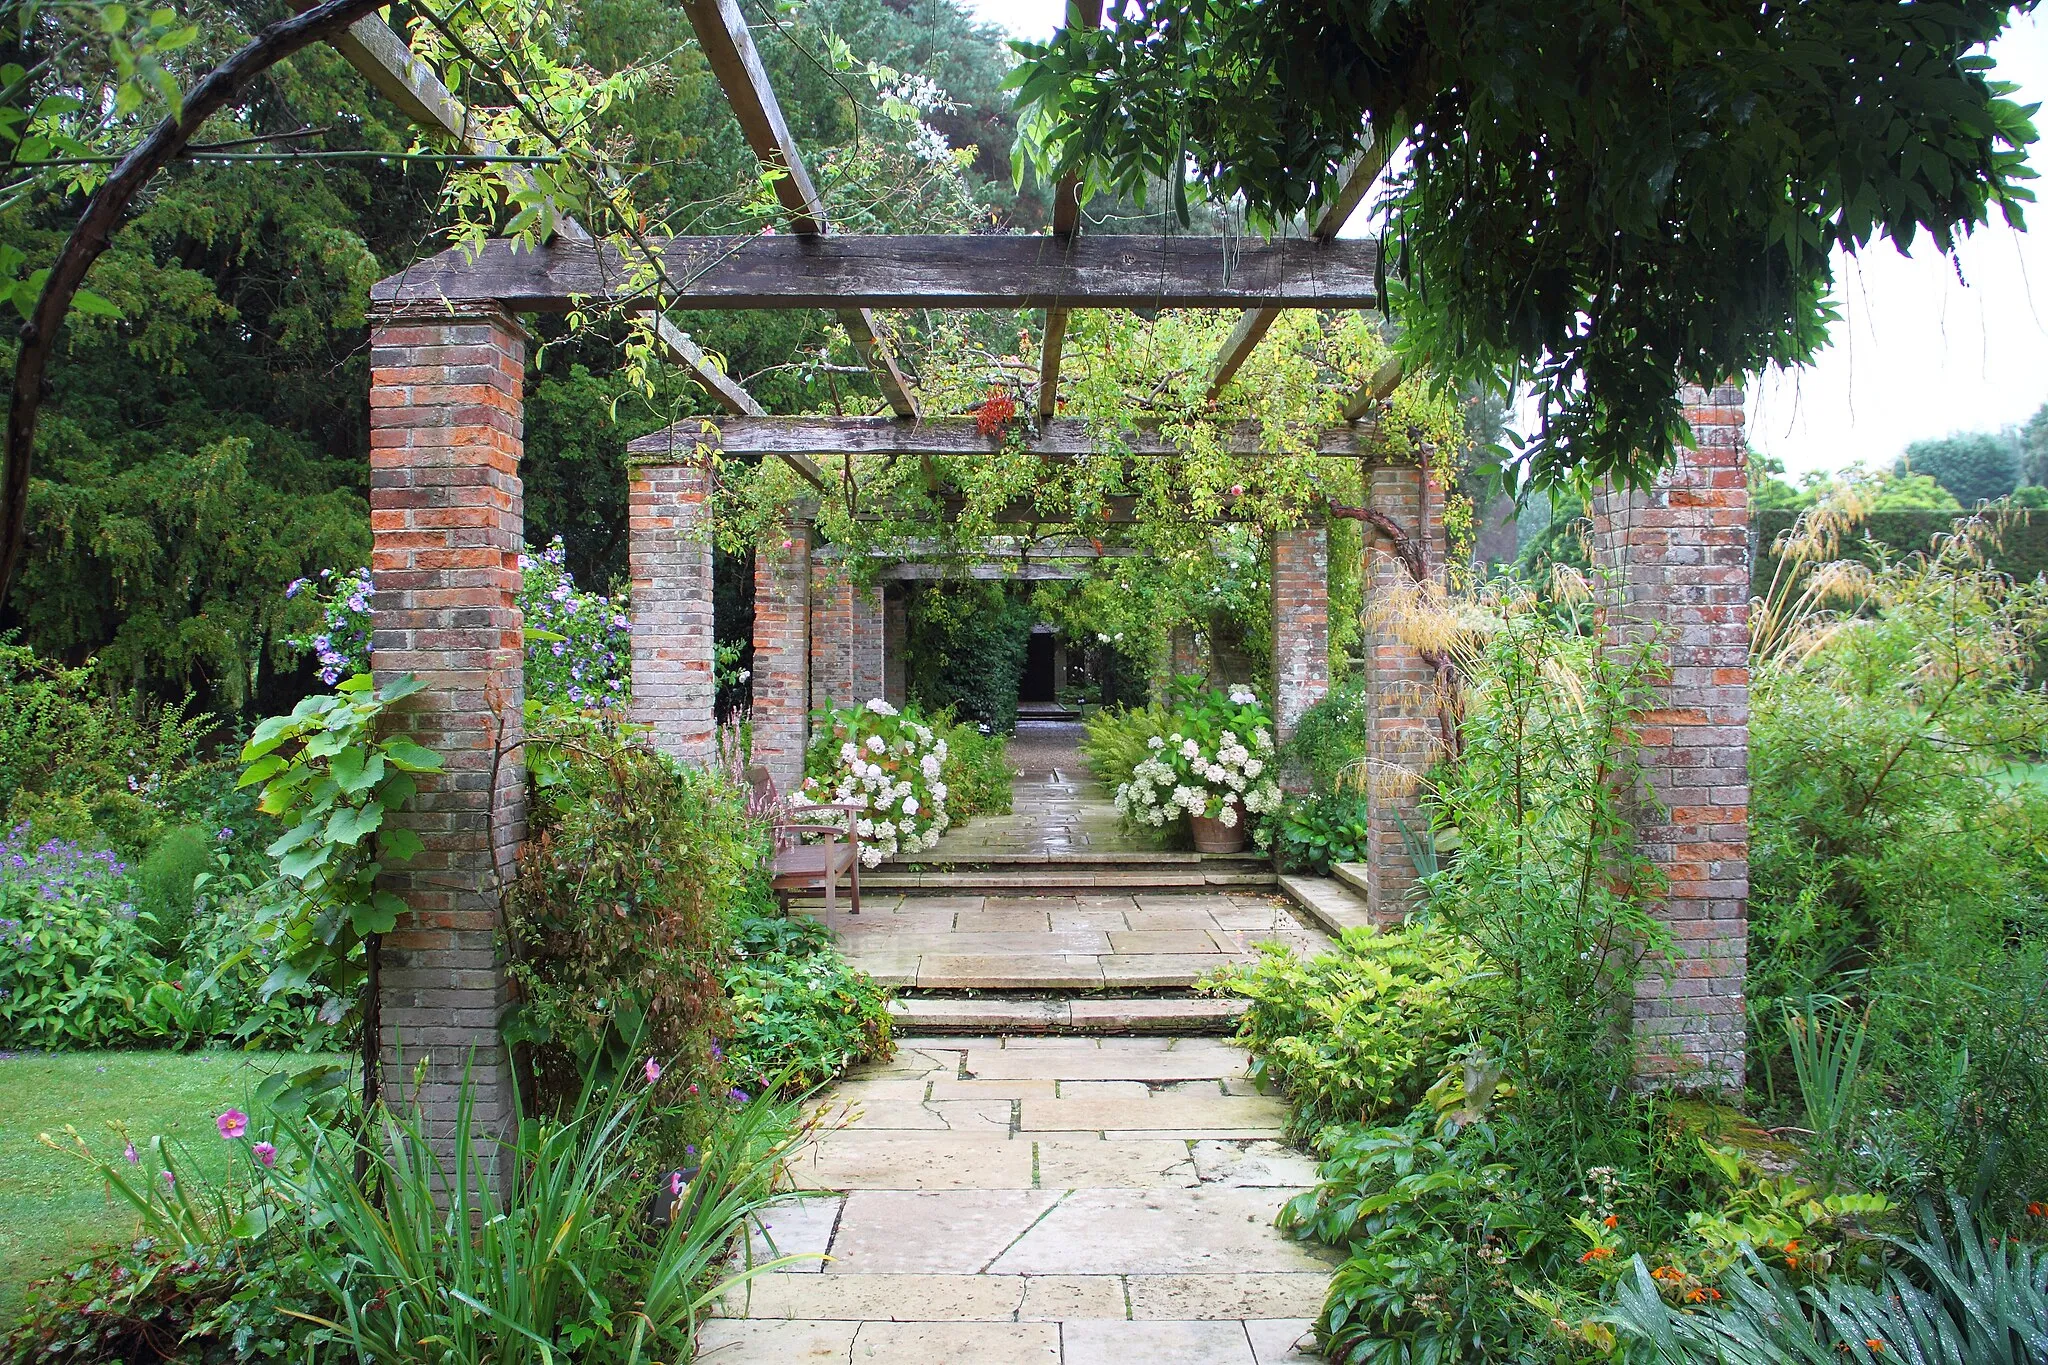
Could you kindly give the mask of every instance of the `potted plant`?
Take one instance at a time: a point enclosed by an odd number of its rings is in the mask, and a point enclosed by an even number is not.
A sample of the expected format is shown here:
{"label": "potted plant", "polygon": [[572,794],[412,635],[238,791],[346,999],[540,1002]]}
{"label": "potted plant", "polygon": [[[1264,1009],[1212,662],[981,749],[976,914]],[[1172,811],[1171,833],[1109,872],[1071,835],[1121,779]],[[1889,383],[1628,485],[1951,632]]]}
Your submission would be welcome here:
{"label": "potted plant", "polygon": [[1134,766],[1131,778],[1117,788],[1116,808],[1131,821],[1160,827],[1186,813],[1198,852],[1233,853],[1243,850],[1250,835],[1264,848],[1271,837],[1264,828],[1252,829],[1252,818],[1275,810],[1282,796],[1272,773],[1274,748],[1270,718],[1249,686],[1204,690],[1190,679],[1177,680],[1170,732],[1148,739],[1149,756]]}

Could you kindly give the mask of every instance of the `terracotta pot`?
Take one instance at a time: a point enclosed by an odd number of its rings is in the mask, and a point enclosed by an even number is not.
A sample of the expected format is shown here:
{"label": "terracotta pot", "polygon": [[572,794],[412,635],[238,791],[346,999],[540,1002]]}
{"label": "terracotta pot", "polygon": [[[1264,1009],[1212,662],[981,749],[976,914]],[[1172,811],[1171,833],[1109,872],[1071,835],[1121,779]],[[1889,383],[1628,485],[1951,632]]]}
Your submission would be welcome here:
{"label": "terracotta pot", "polygon": [[1234,798],[1229,804],[1236,809],[1236,823],[1227,827],[1221,820],[1204,817],[1190,817],[1194,846],[1199,853],[1228,854],[1241,852],[1247,843],[1247,826],[1241,804]]}

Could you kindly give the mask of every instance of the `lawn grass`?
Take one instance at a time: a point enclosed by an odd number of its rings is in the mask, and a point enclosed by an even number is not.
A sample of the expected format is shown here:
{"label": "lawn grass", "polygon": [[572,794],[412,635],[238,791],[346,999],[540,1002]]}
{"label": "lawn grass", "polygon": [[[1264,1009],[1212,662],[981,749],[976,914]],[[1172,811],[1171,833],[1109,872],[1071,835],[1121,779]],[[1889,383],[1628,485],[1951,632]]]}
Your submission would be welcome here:
{"label": "lawn grass", "polygon": [[216,1115],[231,1106],[255,1114],[254,1093],[265,1076],[280,1070],[300,1070],[326,1058],[284,1053],[111,1051],[67,1054],[0,1054],[0,1336],[16,1317],[30,1282],[50,1276],[134,1234],[134,1218],[109,1200],[103,1185],[80,1159],[41,1144],[39,1133],[67,1142],[62,1130],[68,1124],[104,1155],[118,1152],[120,1146],[107,1124],[123,1123],[140,1146],[152,1134],[172,1138],[198,1169],[214,1174],[224,1171],[231,1154],[215,1128]]}

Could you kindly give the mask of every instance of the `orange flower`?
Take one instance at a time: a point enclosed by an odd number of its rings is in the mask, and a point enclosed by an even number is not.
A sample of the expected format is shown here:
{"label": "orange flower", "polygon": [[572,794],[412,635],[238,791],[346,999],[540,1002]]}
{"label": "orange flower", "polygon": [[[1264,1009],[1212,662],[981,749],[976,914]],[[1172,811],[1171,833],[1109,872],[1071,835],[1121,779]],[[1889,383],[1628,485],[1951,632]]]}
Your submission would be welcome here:
{"label": "orange flower", "polygon": [[1615,1229],[1618,1225],[1618,1218],[1614,1215],[1610,1214],[1602,1220],[1603,1226],[1609,1229]]}
{"label": "orange flower", "polygon": [[2038,1217],[2048,1218],[2048,1205],[2038,1201],[2029,1203],[2026,1207],[2027,1214]]}
{"label": "orange flower", "polygon": [[1608,1258],[1613,1255],[1613,1248],[1601,1246],[1594,1246],[1580,1257],[1581,1263],[1586,1263],[1597,1260]]}
{"label": "orange flower", "polygon": [[1881,1354],[1886,1351],[1886,1346],[1882,1339],[1876,1338],[1866,1338],[1863,1343],[1872,1353]]}
{"label": "orange flower", "polygon": [[1685,1276],[1685,1272],[1677,1267],[1669,1266],[1660,1266],[1653,1269],[1651,1272],[1653,1279],[1675,1281],[1682,1280]]}

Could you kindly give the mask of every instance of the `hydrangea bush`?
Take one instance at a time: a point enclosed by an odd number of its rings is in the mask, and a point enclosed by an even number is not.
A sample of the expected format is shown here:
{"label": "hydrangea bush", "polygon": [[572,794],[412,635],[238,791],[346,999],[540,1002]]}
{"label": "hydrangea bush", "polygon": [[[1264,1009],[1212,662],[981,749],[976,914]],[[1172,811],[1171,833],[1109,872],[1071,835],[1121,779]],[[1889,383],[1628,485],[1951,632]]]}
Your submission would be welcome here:
{"label": "hydrangea bush", "polygon": [[[565,564],[565,546],[558,536],[539,552],[521,554],[522,586],[518,601],[525,620],[525,680],[528,699],[587,707],[622,708],[630,698],[630,611],[625,593],[612,596],[579,590]],[[322,680],[332,686],[344,678],[369,671],[370,611],[374,590],[367,567],[348,572],[322,571],[317,579],[299,579],[287,587],[288,598],[309,591],[322,619],[319,630],[289,638],[292,646],[315,655]]]}
{"label": "hydrangea bush", "polygon": [[[1226,690],[1201,690],[1188,678],[1177,682],[1169,732],[1146,740],[1150,755],[1134,765],[1130,779],[1118,785],[1114,806],[1130,822],[1160,828],[1186,815],[1217,820],[1226,827],[1273,812],[1281,803],[1281,792],[1274,775],[1274,745],[1270,717],[1252,689],[1238,684]],[[1271,832],[1262,820],[1252,828],[1254,842],[1262,849],[1270,844]]]}
{"label": "hydrangea bush", "polygon": [[951,821],[947,810],[949,745],[912,705],[901,711],[877,698],[858,708],[833,709],[819,718],[807,763],[808,778],[792,798],[796,803],[847,803],[865,812],[857,819],[864,866],[875,867],[891,853],[931,849]]}

